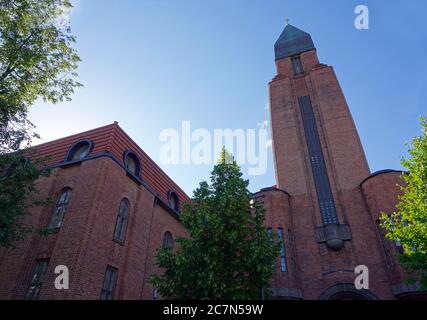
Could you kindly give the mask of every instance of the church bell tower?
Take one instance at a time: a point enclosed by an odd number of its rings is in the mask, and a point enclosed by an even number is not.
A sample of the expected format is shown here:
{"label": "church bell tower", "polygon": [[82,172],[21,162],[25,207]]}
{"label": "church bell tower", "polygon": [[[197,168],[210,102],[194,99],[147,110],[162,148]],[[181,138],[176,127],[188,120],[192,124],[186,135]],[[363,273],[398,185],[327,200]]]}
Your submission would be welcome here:
{"label": "church bell tower", "polygon": [[314,224],[316,239],[319,243],[325,242],[328,248],[337,251],[343,247],[345,241],[350,241],[352,237],[347,218],[351,204],[347,201],[360,182],[371,173],[353,120],[339,83],[332,67],[319,62],[314,44],[309,34],[293,26],[288,24],[275,44],[275,58],[277,74],[269,84],[270,98],[270,109],[277,187],[289,192],[301,211],[313,213],[311,217],[301,215],[301,219],[309,219]]}

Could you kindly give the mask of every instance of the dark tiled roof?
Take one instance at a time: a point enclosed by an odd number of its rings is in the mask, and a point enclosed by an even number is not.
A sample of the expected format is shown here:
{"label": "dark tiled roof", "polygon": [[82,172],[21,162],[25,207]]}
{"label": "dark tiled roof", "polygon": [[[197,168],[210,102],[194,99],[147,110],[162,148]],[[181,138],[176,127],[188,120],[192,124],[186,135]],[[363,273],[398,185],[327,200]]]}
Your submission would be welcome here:
{"label": "dark tiled roof", "polygon": [[308,51],[315,49],[315,47],[310,34],[307,33],[293,26],[288,24],[284,30],[275,44],[275,59],[277,60],[289,57]]}

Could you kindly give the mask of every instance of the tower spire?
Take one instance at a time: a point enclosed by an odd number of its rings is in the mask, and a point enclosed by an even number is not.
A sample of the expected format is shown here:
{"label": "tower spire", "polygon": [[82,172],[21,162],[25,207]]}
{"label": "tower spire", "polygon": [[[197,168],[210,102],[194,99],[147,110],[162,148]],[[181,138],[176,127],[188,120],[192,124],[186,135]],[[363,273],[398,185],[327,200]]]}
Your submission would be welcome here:
{"label": "tower spire", "polygon": [[307,33],[295,27],[289,23],[289,19],[287,17],[286,22],[286,26],[280,36],[275,45],[275,56],[276,60],[282,59],[308,51],[316,49],[309,33]]}

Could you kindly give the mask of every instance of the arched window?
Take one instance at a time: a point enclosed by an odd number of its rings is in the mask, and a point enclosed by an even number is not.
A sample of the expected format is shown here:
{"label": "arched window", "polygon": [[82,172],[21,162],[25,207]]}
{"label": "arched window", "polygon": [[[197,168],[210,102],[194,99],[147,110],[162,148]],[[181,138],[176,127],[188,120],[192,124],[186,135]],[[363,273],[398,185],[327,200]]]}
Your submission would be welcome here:
{"label": "arched window", "polygon": [[72,146],[68,152],[66,157],[66,161],[73,161],[82,160],[86,158],[92,150],[93,144],[91,141],[87,140],[83,140],[76,143]]}
{"label": "arched window", "polygon": [[60,228],[63,222],[64,216],[66,212],[71,195],[71,189],[69,188],[65,188],[60,194],[57,199],[52,217],[48,228],[53,229]]}
{"label": "arched window", "polygon": [[180,207],[178,195],[174,192],[172,191],[170,192],[169,193],[169,204],[171,208],[175,210],[175,211],[179,213],[180,211]]}
{"label": "arched window", "polygon": [[118,269],[108,265],[104,277],[103,285],[102,287],[100,300],[113,300],[117,283],[118,273]]}
{"label": "arched window", "polygon": [[124,163],[127,170],[132,174],[138,177],[140,174],[140,162],[138,158],[134,153],[130,151],[126,151],[124,155]]}
{"label": "arched window", "polygon": [[165,249],[173,249],[174,243],[173,237],[171,233],[168,231],[166,231],[163,237],[163,242],[162,247]]}
{"label": "arched window", "polygon": [[129,209],[130,205],[128,200],[125,197],[121,202],[119,208],[118,216],[117,217],[114,235],[114,240],[121,242],[124,242],[127,224],[129,213]]}

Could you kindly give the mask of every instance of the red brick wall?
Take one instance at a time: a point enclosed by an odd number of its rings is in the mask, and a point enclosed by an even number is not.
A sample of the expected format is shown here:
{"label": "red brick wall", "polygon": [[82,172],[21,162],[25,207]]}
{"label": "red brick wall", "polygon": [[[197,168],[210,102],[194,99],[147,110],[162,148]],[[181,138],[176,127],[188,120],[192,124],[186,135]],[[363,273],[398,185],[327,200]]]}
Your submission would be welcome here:
{"label": "red brick wall", "polygon": [[375,174],[370,178],[365,180],[361,185],[366,204],[372,219],[372,223],[376,225],[384,252],[386,261],[390,276],[392,285],[397,285],[405,281],[404,269],[397,263],[396,254],[398,253],[398,249],[393,241],[385,238],[385,232],[379,225],[379,220],[381,213],[385,213],[390,214],[396,211],[396,205],[398,200],[398,196],[401,192],[399,187],[405,183],[401,178],[401,172],[395,171],[386,171],[379,174]]}
{"label": "red brick wall", "polygon": [[310,169],[309,163],[304,163],[307,151],[298,102],[298,97],[309,95],[313,106],[330,180],[333,188],[338,189],[351,189],[357,186],[370,173],[366,158],[355,126],[343,94],[332,67],[316,64],[318,62],[315,51],[310,51],[301,55],[301,62],[306,65],[304,75],[293,76],[292,66],[290,58],[280,60],[276,62],[278,66],[278,74],[270,84],[270,101],[273,141],[278,188],[287,189],[292,195],[306,193],[308,187],[302,177],[310,174]]}
{"label": "red brick wall", "polygon": [[[305,74],[294,76],[290,58],[276,61],[277,75],[270,84],[270,107],[277,187],[290,193],[290,208],[284,208],[281,204],[268,200],[272,195],[266,193],[268,215],[274,217],[267,220],[277,221],[287,216],[292,216],[291,228],[295,242],[295,256],[298,278],[293,282],[301,284],[296,287],[301,290],[305,299],[318,299],[325,290],[337,284],[354,283],[355,278],[354,269],[357,265],[367,265],[370,272],[370,290],[381,299],[390,299],[394,298],[384,250],[378,230],[372,218],[359,185],[370,173],[363,149],[354,122],[335,74],[332,68],[319,63],[316,52],[312,50],[301,55]],[[322,226],[322,222],[299,106],[298,97],[309,95],[311,100],[329,179],[340,223],[349,225],[353,240],[344,242],[344,247],[338,251],[329,250],[325,243],[317,243],[315,229]],[[275,285],[289,287],[292,279],[275,279]],[[387,201],[393,203],[392,196]]]}
{"label": "red brick wall", "polygon": [[277,238],[278,227],[283,229],[283,237],[286,259],[286,272],[282,271],[280,258],[278,258],[275,265],[275,272],[272,281],[272,288],[282,288],[293,289],[300,288],[300,283],[299,272],[295,252],[296,248],[295,247],[293,229],[293,221],[292,211],[290,205],[290,196],[284,191],[274,188],[267,188],[256,194],[257,199],[262,203],[267,212],[265,224],[267,228],[271,228]]}
{"label": "red brick wall", "polygon": [[[42,179],[38,183],[41,197],[51,197],[53,203],[45,207],[31,210],[31,216],[27,217],[26,222],[40,229],[48,225],[52,215],[55,199],[64,187],[72,188],[72,194],[62,226],[57,233],[44,237],[37,234],[32,234],[19,244],[16,250],[0,250],[0,299],[24,299],[35,265],[36,259],[49,258],[50,260],[39,299],[99,299],[105,271],[108,264],[119,269],[115,299],[152,298],[152,289],[148,283],[149,274],[157,270],[152,266],[154,253],[162,244],[163,232],[170,231],[175,238],[187,234],[183,227],[167,204],[159,205],[164,197],[156,197],[154,193],[131,178],[122,167],[110,158],[102,157],[71,166],[55,169],[51,177]],[[130,209],[125,241],[122,245],[114,241],[113,236],[120,202],[125,196],[130,202]],[[54,288],[54,268],[58,265],[67,265],[70,273],[70,289],[60,291]],[[159,190],[166,190],[169,186],[168,178],[159,176]],[[101,142],[95,140],[95,145],[102,146]],[[184,201],[189,198],[180,199]]]}

